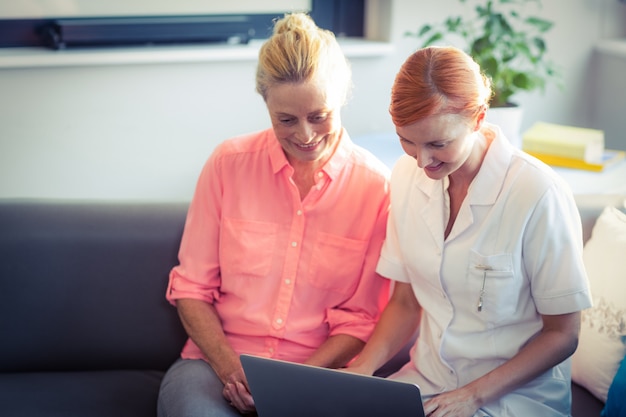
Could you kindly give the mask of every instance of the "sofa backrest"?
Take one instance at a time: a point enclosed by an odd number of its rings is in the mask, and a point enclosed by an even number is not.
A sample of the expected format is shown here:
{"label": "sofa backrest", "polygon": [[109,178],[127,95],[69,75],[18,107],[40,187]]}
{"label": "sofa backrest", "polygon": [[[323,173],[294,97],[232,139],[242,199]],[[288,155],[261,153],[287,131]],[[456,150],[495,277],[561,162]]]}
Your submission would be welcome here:
{"label": "sofa backrest", "polygon": [[0,372],[65,370],[134,369],[150,369],[165,370],[178,356],[186,338],[175,308],[164,299],[169,271],[177,262],[177,254],[188,205],[181,203],[111,203],[36,201],[0,201],[0,293],[3,298],[0,304]]}
{"label": "sofa backrest", "polygon": [[[0,372],[113,369],[149,369],[164,370],[178,357],[186,337],[175,308],[164,300],[169,271],[175,265],[187,209],[186,203],[122,203],[0,200],[0,293],[3,298],[0,304]],[[607,204],[624,208],[624,196],[576,196],[583,225],[584,240],[588,239],[596,218]]]}

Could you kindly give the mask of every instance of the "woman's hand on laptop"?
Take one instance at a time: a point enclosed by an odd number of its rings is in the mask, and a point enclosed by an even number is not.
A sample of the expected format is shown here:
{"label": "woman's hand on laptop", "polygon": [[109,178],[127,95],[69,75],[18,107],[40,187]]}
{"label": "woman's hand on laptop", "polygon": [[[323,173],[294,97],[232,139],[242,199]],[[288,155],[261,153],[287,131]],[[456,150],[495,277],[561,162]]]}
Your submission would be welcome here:
{"label": "woman's hand on laptop", "polygon": [[256,412],[255,404],[249,389],[248,383],[242,368],[239,369],[239,370],[231,374],[225,384],[223,391],[223,395],[230,404],[237,409],[240,413],[245,414]]}
{"label": "woman's hand on laptop", "polygon": [[466,416],[469,417],[474,416],[479,407],[476,399],[476,395],[467,386],[432,397],[424,402],[424,407],[425,415],[435,417],[451,415],[462,417]]}
{"label": "woman's hand on laptop", "polygon": [[365,375],[372,375],[372,372],[370,372],[369,368],[350,365],[344,368],[338,368],[338,370],[343,371],[350,373]]}

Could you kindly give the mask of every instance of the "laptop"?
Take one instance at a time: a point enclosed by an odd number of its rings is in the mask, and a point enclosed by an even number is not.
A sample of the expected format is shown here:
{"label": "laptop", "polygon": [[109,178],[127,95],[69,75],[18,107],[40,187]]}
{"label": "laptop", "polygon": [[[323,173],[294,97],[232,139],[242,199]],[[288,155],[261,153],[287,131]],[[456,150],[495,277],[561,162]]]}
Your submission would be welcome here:
{"label": "laptop", "polygon": [[418,385],[377,377],[354,374],[347,372],[243,354],[240,358],[254,399],[259,417],[395,417],[424,417],[423,405]]}

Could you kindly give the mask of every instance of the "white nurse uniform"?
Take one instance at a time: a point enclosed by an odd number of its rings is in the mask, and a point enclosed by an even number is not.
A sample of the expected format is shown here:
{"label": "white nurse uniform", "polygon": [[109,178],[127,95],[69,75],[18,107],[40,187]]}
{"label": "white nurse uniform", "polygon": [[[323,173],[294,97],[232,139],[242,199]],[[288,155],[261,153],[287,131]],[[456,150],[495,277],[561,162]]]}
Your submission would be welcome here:
{"label": "white nurse uniform", "polygon": [[[495,126],[490,126],[499,132],[489,148],[479,172],[472,182],[449,236],[443,240],[449,211],[447,195],[448,180],[431,180],[410,156],[402,156],[394,168],[391,181],[391,207],[386,238],[377,269],[380,274],[394,280],[411,284],[417,299],[423,309],[419,336],[412,351],[412,361],[390,378],[412,381],[419,385],[426,397],[461,387],[497,367],[515,355],[542,327],[541,314],[552,315],[571,313],[591,306],[589,287],[582,259],[582,234],[579,214],[569,187],[547,166],[510,145]],[[525,386],[484,407],[477,415],[518,416],[560,416],[570,414],[570,365],[568,359]]]}

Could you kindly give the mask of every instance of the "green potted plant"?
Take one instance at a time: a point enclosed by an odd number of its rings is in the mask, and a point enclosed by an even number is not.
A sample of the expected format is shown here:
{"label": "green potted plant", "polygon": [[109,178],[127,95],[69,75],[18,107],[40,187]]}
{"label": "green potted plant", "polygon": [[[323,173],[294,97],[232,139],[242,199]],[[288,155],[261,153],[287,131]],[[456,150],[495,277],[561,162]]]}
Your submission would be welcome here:
{"label": "green potted plant", "polygon": [[[422,47],[444,43],[458,47],[470,54],[481,67],[485,74],[491,78],[494,94],[490,103],[490,109],[505,107],[519,107],[511,100],[515,94],[523,91],[530,92],[536,90],[544,91],[547,81],[560,81],[560,75],[556,67],[546,56],[547,48],[544,36],[553,26],[552,22],[536,16],[528,16],[522,13],[529,2],[541,6],[541,0],[471,0],[469,4],[474,4],[474,13],[448,17],[443,22],[436,24],[425,24],[416,32],[409,32],[405,34],[423,40]],[[521,125],[521,108],[518,112],[517,130],[512,134],[519,136],[519,125]],[[468,3],[468,0],[458,0],[462,3]],[[518,138],[508,137],[513,141]]]}
{"label": "green potted plant", "polygon": [[[436,25],[424,24],[417,33],[407,32],[407,36],[415,36],[424,40],[423,46],[433,45],[441,41],[449,41],[455,38],[462,41],[463,45],[456,45],[471,55],[493,82],[494,94],[491,104],[492,107],[512,106],[511,97],[521,91],[543,90],[547,81],[559,79],[559,75],[555,65],[546,58],[546,42],[543,36],[554,26],[552,22],[536,16],[524,16],[521,11],[527,3],[541,4],[540,0],[486,0],[475,2],[475,16],[453,16],[446,18],[444,22]],[[458,0],[466,4],[468,0]]]}

